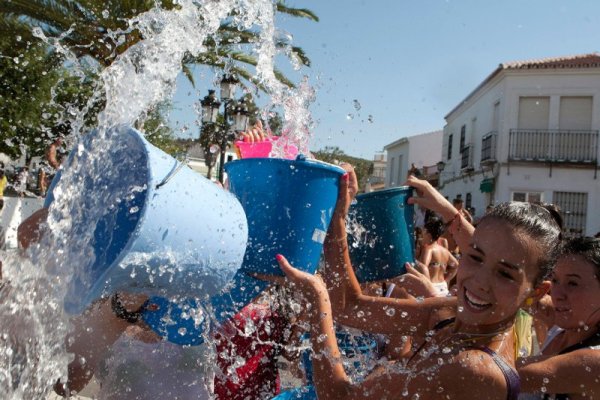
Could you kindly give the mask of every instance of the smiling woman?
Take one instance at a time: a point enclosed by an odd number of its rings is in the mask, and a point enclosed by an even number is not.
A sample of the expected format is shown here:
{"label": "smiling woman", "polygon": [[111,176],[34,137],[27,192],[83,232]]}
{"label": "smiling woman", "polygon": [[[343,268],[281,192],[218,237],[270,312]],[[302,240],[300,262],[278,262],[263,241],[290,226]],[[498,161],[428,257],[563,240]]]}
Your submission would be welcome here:
{"label": "smiling woman", "polygon": [[[499,205],[482,219],[476,230],[428,182],[411,177],[406,183],[415,188],[419,196],[408,201],[435,211],[448,223],[450,231],[460,247],[468,250],[458,269],[457,281],[458,289],[456,298],[398,299],[364,296],[352,269],[345,237],[345,218],[355,183],[354,173],[350,172],[341,182],[338,202],[325,245],[326,270],[323,274],[324,282],[289,265],[283,256],[278,257],[281,268],[312,305],[311,332],[313,350],[319,357],[313,357],[314,382],[319,399],[374,399],[410,396],[421,400],[442,398],[451,399],[477,398],[494,399],[516,399],[519,392],[519,378],[514,368],[515,354],[513,326],[517,311],[530,299],[537,299],[546,293],[549,284],[542,279],[553,267],[562,229],[550,210],[540,205],[525,203],[508,203]],[[334,334],[332,311],[337,321],[356,328],[378,333],[411,335],[417,347],[403,368],[391,367],[382,372],[376,372],[360,383],[353,383],[344,372]],[[466,394],[465,382],[470,382]]]}
{"label": "smiling woman", "polygon": [[[552,307],[544,313],[546,323],[552,327],[543,346],[541,355],[523,360],[519,372],[522,377],[524,391],[530,392],[545,393],[546,398],[569,399],[597,398],[600,394],[600,384],[597,378],[600,373],[600,239],[588,238],[577,238],[567,241],[552,276],[551,297]],[[561,393],[552,396],[546,393]]]}

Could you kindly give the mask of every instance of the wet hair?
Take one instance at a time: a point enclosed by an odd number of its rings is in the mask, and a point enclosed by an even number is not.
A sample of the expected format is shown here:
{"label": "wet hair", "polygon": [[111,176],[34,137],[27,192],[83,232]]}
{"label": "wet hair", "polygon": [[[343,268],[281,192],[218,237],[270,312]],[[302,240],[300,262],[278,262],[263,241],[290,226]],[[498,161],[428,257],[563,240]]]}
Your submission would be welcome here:
{"label": "wet hair", "polygon": [[558,207],[551,205],[538,204],[523,202],[509,202],[499,204],[489,211],[481,220],[495,219],[505,221],[516,229],[532,238],[540,247],[541,256],[538,262],[539,274],[534,284],[538,284],[551,273],[555,265],[561,250],[562,230],[562,218]]}
{"label": "wet hair", "polygon": [[563,245],[561,256],[566,255],[574,255],[583,257],[588,262],[594,265],[596,278],[600,281],[600,238],[584,237],[579,237],[566,240]]}
{"label": "wet hair", "polygon": [[444,223],[439,219],[435,217],[434,218],[430,218],[428,222],[424,225],[425,230],[431,235],[433,241],[436,241],[444,232]]}

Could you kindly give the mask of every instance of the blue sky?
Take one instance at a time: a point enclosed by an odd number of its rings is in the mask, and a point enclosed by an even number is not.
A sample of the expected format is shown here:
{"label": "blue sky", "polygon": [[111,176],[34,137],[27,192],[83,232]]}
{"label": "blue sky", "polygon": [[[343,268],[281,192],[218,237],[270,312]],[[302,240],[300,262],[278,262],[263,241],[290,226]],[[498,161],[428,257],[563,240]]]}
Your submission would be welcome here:
{"label": "blue sky", "polygon": [[[327,146],[338,146],[351,155],[370,159],[387,144],[400,138],[443,128],[445,115],[502,62],[587,53],[600,51],[600,0],[506,0],[502,1],[480,0],[336,0],[288,0],[289,5],[314,11],[321,18],[318,23],[302,19],[282,18],[277,22],[278,28],[292,33],[295,44],[301,46],[312,59],[312,67],[294,71],[283,63],[279,66],[297,81],[306,74],[317,90],[317,99],[310,109],[316,124],[311,148],[315,150]],[[213,84],[210,74],[198,69],[195,89],[183,78],[179,79],[170,123],[180,131],[183,124],[190,127],[189,135],[198,131],[193,103]],[[361,105],[358,112],[355,101]]]}

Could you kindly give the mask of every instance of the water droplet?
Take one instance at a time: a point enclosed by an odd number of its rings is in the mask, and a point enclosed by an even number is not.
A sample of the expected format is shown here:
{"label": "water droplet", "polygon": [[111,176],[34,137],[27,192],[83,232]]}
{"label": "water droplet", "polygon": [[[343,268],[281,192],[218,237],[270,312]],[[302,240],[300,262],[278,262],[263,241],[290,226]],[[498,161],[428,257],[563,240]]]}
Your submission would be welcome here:
{"label": "water droplet", "polygon": [[214,144],[210,146],[209,151],[212,154],[214,154],[218,152],[219,150],[219,146],[215,144]]}
{"label": "water droplet", "polygon": [[346,118],[348,119],[346,120],[350,120],[354,119],[354,115],[350,113],[348,114],[347,114]]}
{"label": "water droplet", "polygon": [[[365,314],[364,313],[363,311],[358,311],[357,313],[357,317],[359,318],[363,318]],[[387,311],[386,312],[387,314]]]}
{"label": "water droplet", "polygon": [[368,121],[369,123],[373,123],[374,121],[374,117],[371,115],[368,116]]}
{"label": "water droplet", "polygon": [[33,37],[34,36],[40,38],[44,38],[45,36],[43,33],[42,29],[39,27],[34,27],[32,30]]}
{"label": "water droplet", "polygon": [[406,318],[408,315],[409,314],[405,311],[402,311],[404,312],[400,312],[402,313],[400,314],[402,318]]}
{"label": "water droplet", "polygon": [[460,305],[457,309],[459,313],[463,312],[464,310],[465,309],[461,306]]}
{"label": "water droplet", "polygon": [[445,348],[442,348],[442,352],[443,354],[447,354],[451,352],[452,351],[451,348],[447,347],[443,347]]}
{"label": "water droplet", "polygon": [[386,315],[390,316],[390,317],[395,315],[395,309],[390,307],[391,308],[389,308],[385,311]]}
{"label": "water droplet", "polygon": [[139,211],[139,207],[135,206],[133,207],[131,207],[129,211],[131,214],[136,213]]}
{"label": "water droplet", "polygon": [[107,18],[105,19],[109,18],[110,15],[109,10],[106,9],[102,11],[102,14],[103,18]]}
{"label": "water droplet", "polygon": [[357,99],[354,99],[353,101],[353,105],[355,110],[358,111],[361,109],[361,105]]}
{"label": "water droplet", "polygon": [[320,343],[324,342],[327,338],[327,335],[326,334],[322,334],[317,337],[317,342]]}
{"label": "water droplet", "polygon": [[178,332],[178,334],[182,336],[186,335],[187,331],[187,329],[183,327],[179,328],[177,332]]}

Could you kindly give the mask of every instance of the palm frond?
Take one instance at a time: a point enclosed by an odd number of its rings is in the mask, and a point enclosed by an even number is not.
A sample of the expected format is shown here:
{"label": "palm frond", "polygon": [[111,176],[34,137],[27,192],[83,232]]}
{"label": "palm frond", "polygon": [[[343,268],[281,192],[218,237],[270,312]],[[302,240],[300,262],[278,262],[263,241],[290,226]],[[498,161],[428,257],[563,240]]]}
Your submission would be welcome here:
{"label": "palm frond", "polygon": [[296,17],[310,19],[316,22],[319,22],[319,17],[310,10],[306,9],[302,9],[292,8],[285,5],[283,1],[279,1],[276,5],[276,10],[279,12]]}
{"label": "palm frond", "polygon": [[194,88],[195,88],[195,83],[192,70],[190,67],[190,65],[185,63],[182,63],[182,71],[183,73],[188,79]]}

